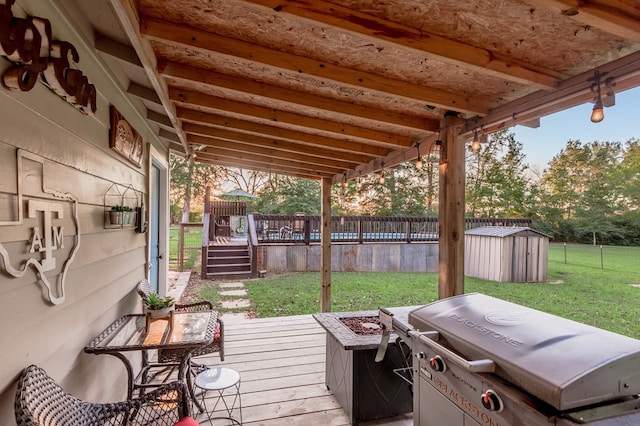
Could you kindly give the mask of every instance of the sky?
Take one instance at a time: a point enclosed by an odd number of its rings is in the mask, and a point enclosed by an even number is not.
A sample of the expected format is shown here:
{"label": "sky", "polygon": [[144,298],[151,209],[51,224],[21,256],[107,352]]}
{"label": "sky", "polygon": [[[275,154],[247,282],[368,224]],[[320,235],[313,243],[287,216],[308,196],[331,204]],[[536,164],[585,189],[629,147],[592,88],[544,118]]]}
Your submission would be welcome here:
{"label": "sky", "polygon": [[594,104],[589,102],[567,110],[540,118],[540,127],[533,129],[518,125],[511,129],[516,134],[516,140],[523,143],[523,151],[526,156],[525,161],[532,167],[537,167],[541,170],[547,167],[549,161],[565,147],[568,140],[579,140],[584,143],[595,141],[617,141],[623,143],[632,138],[640,139],[640,87],[615,94],[615,105],[604,109],[605,117],[601,123],[592,123],[589,118]]}

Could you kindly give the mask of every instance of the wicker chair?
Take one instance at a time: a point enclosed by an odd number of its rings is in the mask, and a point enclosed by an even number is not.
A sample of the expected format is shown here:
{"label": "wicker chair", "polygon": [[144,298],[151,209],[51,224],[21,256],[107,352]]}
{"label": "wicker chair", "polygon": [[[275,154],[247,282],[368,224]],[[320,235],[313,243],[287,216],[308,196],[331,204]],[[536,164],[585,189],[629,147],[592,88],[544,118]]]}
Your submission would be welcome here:
{"label": "wicker chair", "polygon": [[110,425],[145,425],[170,426],[189,415],[189,403],[187,390],[183,382],[177,381],[161,387],[138,398],[115,403],[91,403],[83,401],[67,393],[41,368],[32,365],[24,369],[19,379],[15,402],[15,418],[18,426],[71,425],[95,426]]}
{"label": "wicker chair", "polygon": [[[191,357],[195,357],[218,352],[221,360],[224,361],[224,322],[219,318],[217,318],[217,326],[214,335],[214,339],[213,343],[205,347],[197,349],[192,352]],[[163,364],[174,363],[179,363],[182,358],[182,349],[174,349],[170,350],[158,350],[158,362]],[[208,301],[201,301],[189,304],[176,304],[175,308],[177,312],[195,312],[205,310],[213,310],[213,305]],[[138,283],[137,290],[138,294],[144,299],[153,291],[148,281],[145,278]],[[192,367],[203,368],[203,364],[192,363]]]}

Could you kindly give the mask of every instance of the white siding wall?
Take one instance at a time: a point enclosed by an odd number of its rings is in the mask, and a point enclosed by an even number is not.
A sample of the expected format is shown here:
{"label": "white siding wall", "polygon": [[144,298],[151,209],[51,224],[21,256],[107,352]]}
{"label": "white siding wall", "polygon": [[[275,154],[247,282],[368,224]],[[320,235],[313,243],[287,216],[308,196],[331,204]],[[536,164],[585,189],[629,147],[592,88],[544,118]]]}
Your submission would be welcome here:
{"label": "white siding wall", "polygon": [[[139,309],[139,300],[134,291],[135,283],[146,275],[147,242],[145,234],[137,234],[131,228],[123,230],[103,229],[103,194],[112,182],[130,184],[143,194],[147,194],[147,167],[135,168],[113,153],[109,147],[109,103],[115,104],[146,140],[164,148],[145,125],[140,116],[126,100],[122,90],[103,69],[95,53],[85,50],[94,43],[72,38],[75,32],[64,26],[68,20],[58,15],[50,2],[36,2],[25,0],[14,6],[14,14],[26,13],[49,19],[52,23],[55,39],[69,41],[78,48],[81,60],[78,65],[99,91],[97,116],[84,116],[40,83],[30,92],[10,92],[0,87],[0,221],[14,220],[16,207],[16,151],[21,149],[42,158],[44,163],[25,161],[21,181],[26,199],[52,199],[42,191],[42,184],[59,192],[68,192],[77,198],[80,229],[80,248],[67,274],[64,303],[54,306],[43,297],[43,287],[31,268],[21,279],[8,276],[0,264],[0,338],[3,345],[0,374],[0,425],[14,425],[13,403],[16,379],[24,367],[34,363],[44,368],[72,394],[93,401],[115,401],[126,397],[125,371],[121,362],[113,357],[88,355],[83,352],[85,344],[119,316]],[[33,226],[38,226],[35,219],[28,219],[21,225],[0,226],[0,242],[7,251],[15,268],[26,258]],[[75,240],[76,232],[70,203],[64,203],[64,249],[54,251],[59,271]],[[0,72],[10,64],[6,61],[0,61]],[[55,271],[50,281],[58,282]],[[149,150],[145,148],[145,163]]]}

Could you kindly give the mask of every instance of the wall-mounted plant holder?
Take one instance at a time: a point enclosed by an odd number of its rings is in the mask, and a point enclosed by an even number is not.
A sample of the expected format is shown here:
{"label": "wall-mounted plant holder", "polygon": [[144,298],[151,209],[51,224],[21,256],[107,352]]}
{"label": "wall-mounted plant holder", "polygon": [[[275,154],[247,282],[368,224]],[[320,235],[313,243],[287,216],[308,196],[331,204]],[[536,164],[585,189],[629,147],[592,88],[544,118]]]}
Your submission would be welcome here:
{"label": "wall-mounted plant holder", "polygon": [[104,194],[104,229],[115,229],[132,228],[136,227],[140,210],[138,192],[130,185],[125,185],[113,183]]}

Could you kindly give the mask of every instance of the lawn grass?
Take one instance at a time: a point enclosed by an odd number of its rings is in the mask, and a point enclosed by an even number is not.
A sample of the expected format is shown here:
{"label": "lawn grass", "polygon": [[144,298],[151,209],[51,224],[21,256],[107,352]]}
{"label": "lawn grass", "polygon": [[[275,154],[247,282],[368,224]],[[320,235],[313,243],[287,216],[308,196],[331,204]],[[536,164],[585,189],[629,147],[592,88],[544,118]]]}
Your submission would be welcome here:
{"label": "lawn grass", "polygon": [[[184,267],[186,271],[193,269],[200,254],[202,242],[202,228],[194,227],[188,228],[188,232],[185,235],[185,240]],[[170,264],[174,264],[176,269],[177,267],[179,234],[179,227],[177,226],[170,227],[169,254]]]}
{"label": "lawn grass", "polygon": [[[581,264],[564,263],[564,248],[562,244],[551,244],[549,256],[549,283],[501,283],[471,278],[465,279],[465,293],[479,292],[633,337],[640,338],[640,289],[629,284],[640,284],[640,247],[608,249],[608,260],[604,270],[600,268],[599,247],[579,246],[585,250],[597,250],[595,266],[589,258],[588,266]],[[365,310],[374,310],[381,306],[389,307],[419,305],[437,300],[437,274],[419,273],[368,273],[360,272],[342,273],[332,272],[331,310],[335,312]],[[285,274],[269,278],[244,281],[253,307],[259,317],[267,317],[317,313],[320,306],[320,274],[315,272]]]}

